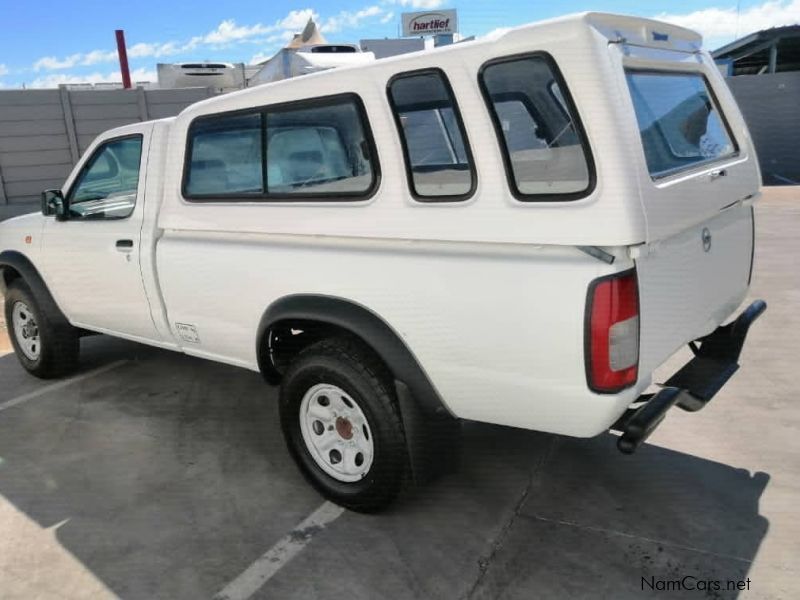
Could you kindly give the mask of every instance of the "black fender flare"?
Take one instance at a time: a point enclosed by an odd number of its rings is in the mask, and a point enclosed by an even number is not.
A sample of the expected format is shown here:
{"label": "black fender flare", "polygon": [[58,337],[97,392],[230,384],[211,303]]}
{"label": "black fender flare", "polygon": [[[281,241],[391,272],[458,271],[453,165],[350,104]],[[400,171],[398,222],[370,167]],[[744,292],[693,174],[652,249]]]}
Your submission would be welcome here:
{"label": "black fender flare", "polygon": [[259,324],[256,340],[259,369],[264,373],[272,369],[266,349],[265,337],[274,325],[284,320],[307,320],[332,325],[350,332],[362,340],[381,358],[392,373],[396,381],[407,387],[417,405],[426,413],[450,416],[450,412],[436,391],[429,378],[399,334],[377,314],[362,305],[337,297],[312,294],[298,294],[283,297],[272,303],[263,314]]}
{"label": "black fender flare", "polygon": [[46,312],[51,322],[56,326],[71,327],[70,323],[51,294],[42,276],[28,257],[18,251],[8,250],[0,253],[0,291],[5,291],[7,281],[5,273],[6,268],[10,268],[16,271],[28,286],[43,310]]}

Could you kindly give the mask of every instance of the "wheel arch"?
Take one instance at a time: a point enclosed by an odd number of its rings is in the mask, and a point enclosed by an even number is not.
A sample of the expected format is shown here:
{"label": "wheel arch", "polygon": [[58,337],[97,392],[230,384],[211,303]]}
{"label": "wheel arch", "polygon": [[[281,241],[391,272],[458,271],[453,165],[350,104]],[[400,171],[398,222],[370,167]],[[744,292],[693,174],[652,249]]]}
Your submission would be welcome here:
{"label": "wheel arch", "polygon": [[17,251],[7,250],[0,253],[0,292],[4,293],[14,280],[20,279],[26,283],[36,298],[51,315],[51,319],[55,319],[60,325],[69,325],[69,321],[59,307],[38,270],[27,256]]}
{"label": "wheel arch", "polygon": [[256,349],[259,369],[270,383],[279,383],[281,376],[273,361],[271,342],[273,334],[282,327],[292,328],[293,324],[313,323],[322,326],[326,332],[330,330],[345,332],[358,338],[376,353],[391,372],[396,381],[407,387],[419,408],[426,412],[447,415],[451,414],[422,367],[401,337],[384,319],[368,308],[352,301],[332,296],[312,294],[297,294],[283,297],[272,303],[262,315],[257,332]]}

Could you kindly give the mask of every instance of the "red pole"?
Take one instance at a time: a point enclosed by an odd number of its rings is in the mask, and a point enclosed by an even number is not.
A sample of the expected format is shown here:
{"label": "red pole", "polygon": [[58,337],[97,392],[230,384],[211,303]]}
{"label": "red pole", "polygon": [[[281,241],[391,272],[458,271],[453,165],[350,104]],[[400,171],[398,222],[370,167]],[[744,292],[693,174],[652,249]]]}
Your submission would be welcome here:
{"label": "red pole", "polygon": [[131,81],[124,35],[124,30],[115,30],[118,54],[120,65],[123,86],[126,90],[131,88]]}

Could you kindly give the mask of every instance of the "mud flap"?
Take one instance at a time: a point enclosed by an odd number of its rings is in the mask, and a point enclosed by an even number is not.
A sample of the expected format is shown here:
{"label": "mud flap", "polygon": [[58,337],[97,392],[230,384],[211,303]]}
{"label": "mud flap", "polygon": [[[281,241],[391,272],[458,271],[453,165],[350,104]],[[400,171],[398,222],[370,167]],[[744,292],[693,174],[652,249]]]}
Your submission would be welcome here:
{"label": "mud flap", "polygon": [[445,412],[433,412],[422,410],[404,383],[396,380],[395,386],[405,432],[414,483],[418,485],[431,481],[443,475],[454,472],[459,468],[461,452],[461,422]]}

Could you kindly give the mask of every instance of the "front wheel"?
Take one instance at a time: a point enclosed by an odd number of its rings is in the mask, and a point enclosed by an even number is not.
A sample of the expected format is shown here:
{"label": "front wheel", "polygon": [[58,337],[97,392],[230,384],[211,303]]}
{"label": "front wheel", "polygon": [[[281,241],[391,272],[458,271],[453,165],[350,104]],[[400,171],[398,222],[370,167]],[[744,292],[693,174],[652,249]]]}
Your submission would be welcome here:
{"label": "front wheel", "polygon": [[288,449],[309,482],[327,498],[349,509],[361,512],[373,512],[386,507],[399,495],[408,475],[408,452],[390,375],[373,353],[357,341],[346,338],[334,338],[320,341],[305,349],[290,366],[283,380],[280,397],[281,422]]}
{"label": "front wheel", "polygon": [[57,316],[48,313],[37,300],[27,285],[21,280],[14,280],[8,288],[5,297],[5,316],[12,344],[19,361],[26,370],[35,376],[47,379],[66,375],[77,369],[79,353],[79,336],[76,330],[67,323],[59,325]]}

